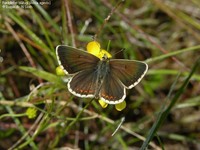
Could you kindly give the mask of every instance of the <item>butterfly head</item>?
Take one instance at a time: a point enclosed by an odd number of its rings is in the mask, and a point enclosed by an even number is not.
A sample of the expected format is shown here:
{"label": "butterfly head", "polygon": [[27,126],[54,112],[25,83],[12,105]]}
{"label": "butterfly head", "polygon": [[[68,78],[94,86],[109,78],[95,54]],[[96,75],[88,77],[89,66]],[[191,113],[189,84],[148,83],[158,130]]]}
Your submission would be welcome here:
{"label": "butterfly head", "polygon": [[109,58],[105,53],[102,58],[101,57],[102,61],[107,61]]}

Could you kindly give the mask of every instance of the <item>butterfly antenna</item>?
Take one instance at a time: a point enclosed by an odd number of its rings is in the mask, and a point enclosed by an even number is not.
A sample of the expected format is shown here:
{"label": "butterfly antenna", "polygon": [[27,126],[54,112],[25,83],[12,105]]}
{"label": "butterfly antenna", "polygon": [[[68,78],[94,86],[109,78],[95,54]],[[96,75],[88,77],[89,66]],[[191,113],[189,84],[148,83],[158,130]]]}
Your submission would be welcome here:
{"label": "butterfly antenna", "polygon": [[119,53],[127,49],[124,48],[120,50],[113,54],[113,56],[114,56]]}
{"label": "butterfly antenna", "polygon": [[94,35],[93,39],[96,40],[97,38],[97,37],[101,31],[104,27],[105,25],[109,20],[112,15],[115,11],[125,0],[121,0],[121,1],[117,3],[115,7],[113,8],[109,14],[104,20],[103,24],[101,26],[98,30],[96,34]]}

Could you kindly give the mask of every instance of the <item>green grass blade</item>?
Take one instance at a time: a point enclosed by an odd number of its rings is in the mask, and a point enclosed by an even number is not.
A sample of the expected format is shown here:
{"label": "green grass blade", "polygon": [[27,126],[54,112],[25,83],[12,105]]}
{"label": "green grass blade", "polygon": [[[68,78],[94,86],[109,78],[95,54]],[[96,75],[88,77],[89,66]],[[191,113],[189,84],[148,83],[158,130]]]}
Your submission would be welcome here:
{"label": "green grass blade", "polygon": [[27,33],[33,40],[33,41],[41,47],[42,47],[43,51],[46,52],[49,50],[50,50],[48,46],[34,33],[31,31],[32,30],[27,27],[29,26],[26,26],[26,24],[22,18],[18,15],[15,14],[15,12],[7,12],[8,16],[13,20],[24,29]]}
{"label": "green grass blade", "polygon": [[[49,15],[44,9],[45,8],[41,7],[41,5],[34,5],[35,7],[42,15],[48,22],[49,23],[52,25],[57,32],[60,32],[60,28],[59,27]],[[31,1],[35,2],[37,1],[33,0]]]}
{"label": "green grass blade", "polygon": [[197,51],[200,50],[200,45],[196,45],[198,46],[194,46],[192,47],[186,48],[179,50],[174,51],[166,54],[163,54],[163,55],[148,59],[144,62],[148,63],[152,63],[159,60],[163,60],[163,59],[167,58],[180,54],[187,52],[193,51]]}
{"label": "green grass blade", "polygon": [[45,80],[50,81],[48,82],[53,82],[58,84],[62,84],[62,81],[58,76],[51,73],[47,72],[43,70],[39,70],[35,68],[31,67],[21,66],[18,68],[24,71],[29,72],[34,75]]}
{"label": "green grass blade", "polygon": [[158,116],[158,119],[154,124],[149,132],[149,133],[146,140],[143,144],[141,148],[141,150],[145,150],[148,146],[149,143],[152,139],[156,133],[159,128],[165,120],[169,113],[172,108],[178,100],[184,91],[187,85],[190,80],[190,79],[199,66],[200,64],[200,59],[198,59],[196,63],[194,65],[190,73],[180,88],[171,101],[171,102],[167,108]]}

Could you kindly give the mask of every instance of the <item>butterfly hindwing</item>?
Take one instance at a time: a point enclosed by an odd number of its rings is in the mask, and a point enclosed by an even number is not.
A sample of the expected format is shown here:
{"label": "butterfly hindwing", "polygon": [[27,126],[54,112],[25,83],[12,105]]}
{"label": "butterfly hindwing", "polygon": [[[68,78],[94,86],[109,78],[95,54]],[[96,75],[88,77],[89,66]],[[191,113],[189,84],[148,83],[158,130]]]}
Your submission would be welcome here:
{"label": "butterfly hindwing", "polygon": [[81,71],[76,74],[72,77],[68,83],[68,88],[71,93],[79,97],[94,97],[95,95],[95,91],[97,87],[96,86],[97,77],[96,72],[92,69],[86,69],[88,70]]}
{"label": "butterfly hindwing", "polygon": [[115,59],[111,59],[110,62],[110,70],[113,75],[114,76],[120,80],[124,85],[127,89],[131,89],[132,88],[139,83],[142,78],[143,78],[146,73],[148,69],[148,68],[147,64],[142,62],[133,60]]}
{"label": "butterfly hindwing", "polygon": [[107,75],[106,75],[102,84],[101,91],[100,90],[100,95],[101,99],[105,101],[107,103],[112,104],[116,104],[120,103],[124,100],[126,96],[126,92],[125,88],[119,80],[114,76],[113,75],[112,73],[107,73]]}
{"label": "butterfly hindwing", "polygon": [[62,68],[66,73],[73,74],[80,71],[90,69],[96,67],[98,63],[100,60],[99,58],[94,56],[95,55],[90,54],[85,51],[81,50],[71,47],[64,45],[60,45],[56,47],[56,52],[59,64],[60,66],[61,64]]}

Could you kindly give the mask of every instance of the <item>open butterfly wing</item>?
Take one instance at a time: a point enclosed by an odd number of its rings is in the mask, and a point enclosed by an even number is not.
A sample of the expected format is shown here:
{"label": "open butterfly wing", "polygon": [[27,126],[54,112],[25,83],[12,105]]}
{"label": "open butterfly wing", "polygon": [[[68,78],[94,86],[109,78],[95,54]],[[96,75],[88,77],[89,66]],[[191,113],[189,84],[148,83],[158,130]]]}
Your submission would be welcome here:
{"label": "open butterfly wing", "polygon": [[[106,102],[110,104],[116,104],[120,103],[124,100],[126,96],[126,92],[125,88],[129,89],[133,87],[138,84],[148,70],[148,66],[144,63],[139,61],[114,59],[108,60],[108,71],[104,77],[101,85],[96,84],[102,79],[98,77],[100,77],[102,72],[98,72],[99,63],[100,59],[97,57],[82,50],[75,49],[75,48],[64,45],[61,45],[56,47],[56,52],[59,64],[63,68],[66,73],[73,74],[73,77],[69,80],[68,84],[68,88],[71,93],[79,97],[93,97],[97,98],[98,97],[102,99]],[[100,91],[96,90],[100,89]]]}
{"label": "open butterfly wing", "polygon": [[102,85],[101,90],[99,94],[101,99],[105,101],[106,103],[111,104],[116,104],[120,103],[124,100],[126,96],[126,92],[125,88],[122,84],[112,73],[108,73],[105,77],[103,82]]}
{"label": "open butterfly wing", "polygon": [[132,60],[115,59],[111,59],[109,63],[110,65],[110,71],[113,75],[114,76],[120,80],[124,85],[127,89],[131,89],[132,88],[139,83],[146,73],[148,69],[148,65],[146,63],[138,61]]}
{"label": "open butterfly wing", "polygon": [[99,58],[94,56],[95,55],[90,54],[85,51],[81,50],[71,47],[64,45],[60,45],[56,47],[56,52],[58,61],[64,71],[68,74],[73,74],[78,72],[84,70],[95,68],[100,60]]}
{"label": "open butterfly wing", "polygon": [[82,71],[78,73],[73,76],[68,83],[68,88],[71,93],[79,97],[85,97],[83,98],[90,97],[95,97],[95,91],[97,87],[96,86],[97,77],[96,72],[92,69],[89,69]]}

